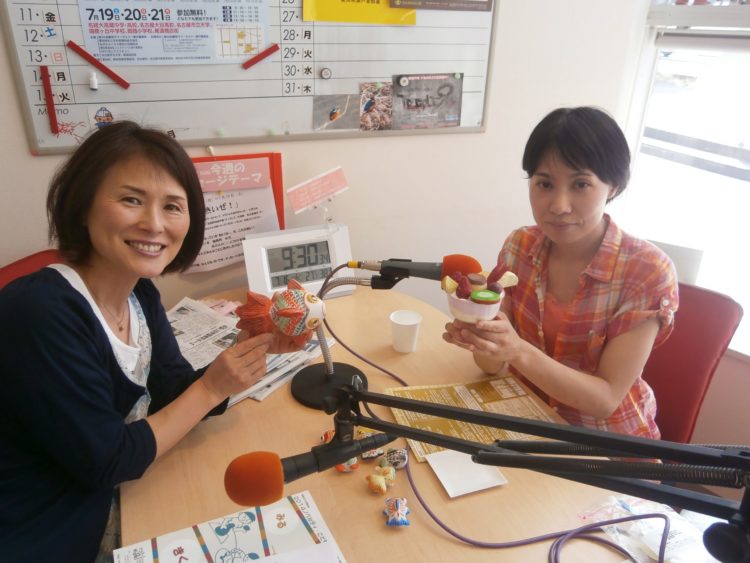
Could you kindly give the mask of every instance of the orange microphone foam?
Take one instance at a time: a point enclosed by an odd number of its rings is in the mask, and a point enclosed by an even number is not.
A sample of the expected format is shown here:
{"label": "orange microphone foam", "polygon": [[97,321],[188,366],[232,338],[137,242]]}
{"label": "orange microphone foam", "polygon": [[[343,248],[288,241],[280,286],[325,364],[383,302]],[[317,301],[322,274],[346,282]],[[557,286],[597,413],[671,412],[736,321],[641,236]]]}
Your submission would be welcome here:
{"label": "orange microphone foam", "polygon": [[229,498],[239,505],[248,506],[264,506],[280,500],[283,496],[284,482],[284,474],[280,458],[277,454],[272,452],[259,451],[245,454],[234,459],[228,466],[225,472],[224,481],[225,489]]}
{"label": "orange microphone foam", "polygon": [[442,276],[444,277],[457,271],[465,275],[482,272],[482,265],[474,258],[466,255],[458,254],[453,254],[451,255],[447,255],[443,258],[442,267]]}

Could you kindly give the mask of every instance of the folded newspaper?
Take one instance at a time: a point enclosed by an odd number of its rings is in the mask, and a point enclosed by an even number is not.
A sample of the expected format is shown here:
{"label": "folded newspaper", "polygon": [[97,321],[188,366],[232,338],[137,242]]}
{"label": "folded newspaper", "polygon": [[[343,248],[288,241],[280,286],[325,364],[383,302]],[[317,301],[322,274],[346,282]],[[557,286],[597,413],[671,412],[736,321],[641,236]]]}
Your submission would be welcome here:
{"label": "folded newspaper", "polygon": [[[196,370],[207,365],[224,350],[234,344],[240,331],[235,327],[238,317],[222,314],[200,301],[185,297],[166,313],[182,354]],[[230,397],[229,407],[247,397],[261,401],[289,380],[303,367],[322,355],[317,339],[311,339],[301,351],[282,354],[267,354],[267,374],[255,384],[244,391]],[[327,339],[329,347],[334,344],[334,339]]]}

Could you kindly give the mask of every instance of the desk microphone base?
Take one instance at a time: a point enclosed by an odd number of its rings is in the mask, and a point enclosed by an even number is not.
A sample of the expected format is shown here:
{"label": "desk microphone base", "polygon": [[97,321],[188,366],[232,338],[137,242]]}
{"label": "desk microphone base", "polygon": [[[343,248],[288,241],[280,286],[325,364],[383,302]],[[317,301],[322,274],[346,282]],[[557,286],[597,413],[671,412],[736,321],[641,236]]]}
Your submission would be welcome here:
{"label": "desk microphone base", "polygon": [[361,371],[353,366],[337,362],[333,362],[334,369],[332,374],[326,373],[326,364],[315,364],[301,369],[293,378],[291,384],[291,394],[302,405],[324,411],[324,399],[333,395],[333,391],[344,385],[351,385],[353,377],[358,376],[362,383],[362,389],[367,389],[367,379]]}

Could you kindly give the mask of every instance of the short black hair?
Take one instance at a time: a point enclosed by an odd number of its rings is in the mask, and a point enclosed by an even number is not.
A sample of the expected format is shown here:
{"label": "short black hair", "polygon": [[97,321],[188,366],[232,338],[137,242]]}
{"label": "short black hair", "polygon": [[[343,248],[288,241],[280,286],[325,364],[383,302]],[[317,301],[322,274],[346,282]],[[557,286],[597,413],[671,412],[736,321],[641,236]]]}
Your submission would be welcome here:
{"label": "short black hair", "polygon": [[575,169],[588,169],[595,173],[603,182],[616,187],[616,192],[608,200],[612,200],[625,190],[630,177],[630,151],[625,136],[616,122],[607,112],[594,107],[585,106],[570,108],[560,108],[553,111],[541,120],[531,133],[525,148],[521,165],[529,178],[535,173],[542,160],[550,153],[558,154],[566,164]]}
{"label": "short black hair", "polygon": [[93,248],[85,222],[96,193],[108,171],[116,164],[138,157],[165,171],[185,189],[190,219],[190,226],[179,252],[163,272],[185,271],[195,260],[203,244],[205,217],[205,203],[200,183],[193,162],[179,143],[165,133],[157,130],[143,127],[131,121],[124,120],[113,123],[97,130],[85,139],[73,154],[59,169],[51,182],[47,197],[47,209],[50,242],[56,240],[61,255],[73,264],[81,264],[87,260]]}

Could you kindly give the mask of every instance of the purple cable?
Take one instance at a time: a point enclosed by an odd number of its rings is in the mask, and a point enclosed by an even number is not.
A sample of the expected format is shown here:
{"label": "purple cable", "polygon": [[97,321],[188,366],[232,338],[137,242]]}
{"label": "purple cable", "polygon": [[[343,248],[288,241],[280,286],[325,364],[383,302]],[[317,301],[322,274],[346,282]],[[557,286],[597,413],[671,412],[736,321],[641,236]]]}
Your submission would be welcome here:
{"label": "purple cable", "polygon": [[631,555],[623,548],[610,540],[584,533],[591,531],[601,531],[602,526],[611,525],[624,522],[650,518],[661,518],[666,522],[660,545],[659,562],[663,563],[669,529],[669,518],[663,514],[653,513],[630,516],[588,524],[571,530],[549,533],[525,539],[505,542],[487,542],[471,539],[457,532],[446,525],[430,508],[419,492],[408,464],[406,472],[410,485],[420,504],[437,525],[449,534],[463,542],[479,547],[496,549],[518,547],[556,538],[550,548],[549,561],[553,563],[558,561],[563,546],[570,539],[574,538],[591,540],[605,545],[632,559]]}
{"label": "purple cable", "polygon": [[[666,550],[666,546],[670,525],[669,518],[663,514],[655,513],[636,515],[598,522],[565,531],[553,532],[525,539],[505,542],[486,542],[469,538],[453,530],[438,517],[430,508],[419,492],[408,464],[405,469],[409,483],[418,501],[433,521],[448,534],[465,543],[479,547],[496,549],[517,547],[548,540],[555,539],[550,548],[548,559],[550,563],[559,563],[560,552],[567,541],[574,538],[590,540],[600,543],[617,551],[632,560],[632,556],[623,548],[614,542],[605,538],[586,533],[593,531],[601,531],[603,526],[649,518],[662,518],[665,522],[664,531],[660,542],[659,563],[663,563]],[[407,382],[394,373],[370,360],[356,352],[341,340],[331,328],[328,322],[324,319],[324,325],[336,342],[357,358],[392,378],[404,386],[408,386]],[[333,270],[325,280],[323,287],[334,273],[346,265],[341,265]],[[379,418],[369,407],[365,401],[365,408],[373,418]]]}
{"label": "purple cable", "polygon": [[667,515],[659,513],[648,513],[646,514],[634,515],[608,520],[601,521],[594,523],[582,526],[559,537],[552,545],[550,549],[549,558],[550,563],[557,563],[563,546],[569,539],[578,538],[594,539],[606,543],[631,558],[633,557],[623,548],[613,543],[598,537],[587,534],[584,532],[595,530],[600,531],[602,526],[611,525],[626,522],[654,518],[660,518],[664,520],[664,530],[660,542],[658,561],[663,563],[665,557],[667,541],[670,528],[670,522]]}

